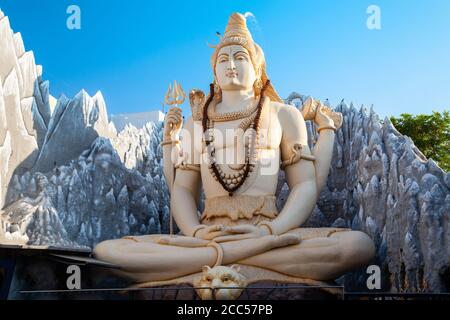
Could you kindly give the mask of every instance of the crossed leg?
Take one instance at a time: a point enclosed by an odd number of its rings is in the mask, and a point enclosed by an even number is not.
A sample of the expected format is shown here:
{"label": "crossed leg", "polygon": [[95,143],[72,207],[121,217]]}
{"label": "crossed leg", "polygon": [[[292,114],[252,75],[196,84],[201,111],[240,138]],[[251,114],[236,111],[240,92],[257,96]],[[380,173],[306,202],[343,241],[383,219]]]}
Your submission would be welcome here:
{"label": "crossed leg", "polygon": [[[318,280],[326,280],[333,279],[349,270],[369,262],[374,253],[373,243],[368,236],[361,232],[351,231],[337,232],[328,237],[320,237],[303,240],[299,243],[303,229],[295,229],[283,235],[272,236],[221,243],[224,252],[223,265],[235,263],[257,266],[293,276]],[[171,279],[194,273],[199,272],[204,265],[214,265],[217,258],[216,248],[205,247],[207,241],[186,237],[175,237],[180,242],[170,245],[158,243],[162,235],[152,235],[132,238],[135,240],[123,239],[104,241],[95,247],[94,254],[96,258],[121,266],[120,274],[138,282],[144,282]]]}
{"label": "crossed leg", "polygon": [[[261,267],[296,277],[322,281],[333,280],[337,278],[345,273],[354,269],[368,264],[375,254],[375,248],[372,240],[364,233],[356,231],[343,231],[333,233],[328,237],[320,237],[303,240],[298,244],[286,247],[279,248],[239,261],[239,263]],[[288,233],[301,235],[303,229],[294,229]]]}

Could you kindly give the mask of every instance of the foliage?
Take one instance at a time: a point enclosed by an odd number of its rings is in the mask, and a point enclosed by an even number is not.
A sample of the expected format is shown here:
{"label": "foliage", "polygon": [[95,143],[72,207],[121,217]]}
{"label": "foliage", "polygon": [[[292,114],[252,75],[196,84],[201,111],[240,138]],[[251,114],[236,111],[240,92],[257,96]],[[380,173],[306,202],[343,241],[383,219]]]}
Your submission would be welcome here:
{"label": "foliage", "polygon": [[391,117],[391,121],[399,132],[410,137],[418,148],[427,158],[431,158],[438,163],[441,168],[448,172],[450,168],[450,113],[448,110],[441,113],[433,111],[432,115],[421,114],[417,115],[405,114],[401,114],[399,118]]}

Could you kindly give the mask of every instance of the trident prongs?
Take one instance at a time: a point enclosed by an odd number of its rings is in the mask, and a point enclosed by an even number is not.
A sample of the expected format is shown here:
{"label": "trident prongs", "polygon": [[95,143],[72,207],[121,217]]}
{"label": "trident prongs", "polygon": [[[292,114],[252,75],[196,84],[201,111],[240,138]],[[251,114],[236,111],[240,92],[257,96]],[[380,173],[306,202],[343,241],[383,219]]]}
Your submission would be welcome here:
{"label": "trident prongs", "polygon": [[175,80],[174,83],[173,88],[169,83],[169,86],[165,96],[165,104],[168,105],[173,106],[177,106],[185,102],[186,95],[184,91],[180,85]]}

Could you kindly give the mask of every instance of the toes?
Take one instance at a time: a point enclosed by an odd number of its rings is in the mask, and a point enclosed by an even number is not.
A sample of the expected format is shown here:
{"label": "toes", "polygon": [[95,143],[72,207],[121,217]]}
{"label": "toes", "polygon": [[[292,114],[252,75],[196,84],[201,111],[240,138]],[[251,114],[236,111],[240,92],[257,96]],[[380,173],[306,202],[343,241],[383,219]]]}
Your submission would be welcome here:
{"label": "toes", "polygon": [[157,243],[162,244],[168,244],[170,241],[169,237],[165,236],[162,236],[157,239]]}
{"label": "toes", "polygon": [[294,234],[284,234],[280,236],[279,236],[282,241],[288,245],[292,245],[300,243],[300,238],[298,235]]}
{"label": "toes", "polygon": [[285,246],[294,245],[300,243],[300,238],[298,235],[294,234],[282,234],[284,235],[275,236],[277,235],[273,235],[265,236],[270,240],[271,240],[274,246],[277,247],[281,247]]}

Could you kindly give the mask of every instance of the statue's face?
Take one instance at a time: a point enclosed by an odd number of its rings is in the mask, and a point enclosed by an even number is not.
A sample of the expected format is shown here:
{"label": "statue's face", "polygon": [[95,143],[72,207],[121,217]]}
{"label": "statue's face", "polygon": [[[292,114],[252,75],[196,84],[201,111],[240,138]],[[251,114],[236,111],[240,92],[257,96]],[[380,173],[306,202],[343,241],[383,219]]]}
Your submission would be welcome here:
{"label": "statue's face", "polygon": [[240,45],[230,45],[221,48],[218,54],[215,70],[218,84],[223,91],[242,90],[253,90],[253,85],[256,79],[256,73],[247,49]]}

